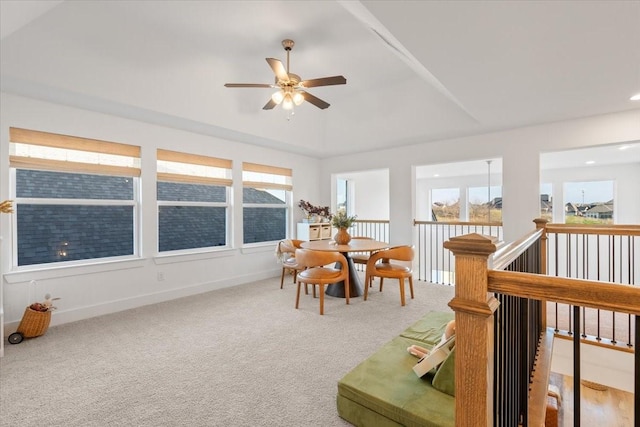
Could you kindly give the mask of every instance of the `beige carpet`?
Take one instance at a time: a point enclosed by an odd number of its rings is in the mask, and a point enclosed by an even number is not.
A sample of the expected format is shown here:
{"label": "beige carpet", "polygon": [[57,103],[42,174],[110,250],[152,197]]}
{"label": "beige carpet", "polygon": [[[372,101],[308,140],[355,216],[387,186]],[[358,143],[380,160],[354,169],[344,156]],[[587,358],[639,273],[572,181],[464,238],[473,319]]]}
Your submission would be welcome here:
{"label": "beige carpet", "polygon": [[348,426],[337,414],[335,400],[338,380],[369,355],[429,311],[449,311],[447,303],[453,296],[453,287],[415,282],[416,297],[401,308],[397,282],[385,283],[384,292],[372,291],[368,301],[355,297],[347,307],[342,299],[328,297],[325,302],[325,316],[319,316],[319,300],[302,294],[299,311],[295,309],[295,285],[289,282],[280,291],[278,278],[210,292],[205,294],[50,328],[45,335],[5,347],[5,357],[0,360],[0,426],[34,426]]}

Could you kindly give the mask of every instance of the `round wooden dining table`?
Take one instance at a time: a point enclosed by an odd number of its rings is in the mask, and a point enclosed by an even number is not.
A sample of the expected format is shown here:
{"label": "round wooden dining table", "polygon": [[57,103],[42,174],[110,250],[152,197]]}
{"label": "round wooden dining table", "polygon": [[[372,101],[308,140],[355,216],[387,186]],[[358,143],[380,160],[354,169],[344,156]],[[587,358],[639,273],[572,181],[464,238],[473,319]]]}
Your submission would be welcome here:
{"label": "round wooden dining table", "polygon": [[[371,252],[385,249],[390,247],[389,243],[366,239],[352,239],[347,245],[338,245],[334,240],[321,240],[302,242],[301,248],[322,251],[340,252],[346,257],[348,265],[349,271],[350,297],[362,296],[364,292],[363,284],[357,271],[354,263],[349,254],[351,252]],[[344,282],[342,281],[327,286],[325,294],[336,297],[345,297]]]}

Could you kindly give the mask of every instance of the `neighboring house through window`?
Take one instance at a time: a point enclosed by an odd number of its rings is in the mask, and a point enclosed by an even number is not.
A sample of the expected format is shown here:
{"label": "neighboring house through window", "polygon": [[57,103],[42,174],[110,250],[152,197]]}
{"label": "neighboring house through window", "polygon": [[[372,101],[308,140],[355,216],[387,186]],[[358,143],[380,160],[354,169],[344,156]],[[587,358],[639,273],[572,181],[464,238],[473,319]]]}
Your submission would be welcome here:
{"label": "neighboring house through window", "polygon": [[13,267],[63,262],[118,257],[130,257],[138,254],[138,218],[140,162],[140,147],[125,144],[16,128],[10,128],[10,163],[16,211],[14,218],[14,244]]}
{"label": "neighboring house through window", "polygon": [[281,168],[251,163],[243,163],[243,244],[275,241],[287,238],[288,221],[291,203],[292,177],[291,169]]}
{"label": "neighboring house through window", "polygon": [[431,196],[432,216],[431,220],[436,221],[458,221],[461,219],[460,210],[460,188],[447,188],[437,189],[435,188],[431,190]]}
{"label": "neighboring house through window", "polygon": [[229,236],[229,196],[232,183],[231,174],[232,161],[229,160],[159,149],[157,153],[157,189],[158,211],[158,252],[228,246]]}
{"label": "neighboring house through window", "polygon": [[602,181],[564,182],[564,203],[565,223],[590,224],[614,224],[614,180]]}
{"label": "neighboring house through window", "polygon": [[474,222],[502,222],[502,186],[494,186],[486,187],[470,187],[468,190],[468,201],[469,221]]}

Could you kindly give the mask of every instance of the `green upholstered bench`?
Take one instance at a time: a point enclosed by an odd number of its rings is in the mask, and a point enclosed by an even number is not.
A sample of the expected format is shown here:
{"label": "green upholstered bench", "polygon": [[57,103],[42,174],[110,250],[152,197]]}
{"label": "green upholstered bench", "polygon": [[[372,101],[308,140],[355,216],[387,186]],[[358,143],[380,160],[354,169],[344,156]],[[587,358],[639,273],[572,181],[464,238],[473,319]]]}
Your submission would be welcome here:
{"label": "green upholstered bench", "polygon": [[431,312],[393,339],[347,374],[338,383],[337,407],[339,415],[353,425],[382,427],[389,426],[455,426],[454,374],[455,351],[437,368],[420,378],[412,370],[418,359],[407,352],[407,347],[415,344],[427,348],[432,348],[440,341],[447,322],[454,319],[453,312]]}

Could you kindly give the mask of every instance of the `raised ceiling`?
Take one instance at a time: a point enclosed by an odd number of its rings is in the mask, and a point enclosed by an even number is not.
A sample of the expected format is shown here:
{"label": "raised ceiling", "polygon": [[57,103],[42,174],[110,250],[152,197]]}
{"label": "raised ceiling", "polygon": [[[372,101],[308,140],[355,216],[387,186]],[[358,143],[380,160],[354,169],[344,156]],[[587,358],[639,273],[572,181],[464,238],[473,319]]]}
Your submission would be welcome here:
{"label": "raised ceiling", "polygon": [[[15,1],[1,0],[1,83],[3,92],[23,95],[320,158],[457,137],[640,108],[628,98],[640,89],[640,1],[503,1],[499,2],[407,1]],[[291,55],[291,71],[305,79],[344,74],[347,85],[313,88],[308,91],[332,104],[326,111],[306,103],[296,108],[296,115],[289,121],[280,107],[270,111],[261,110],[273,91],[269,89],[226,89],[225,82],[271,82],[274,76],[264,58],[287,58],[280,41],[289,37],[297,42]]]}

